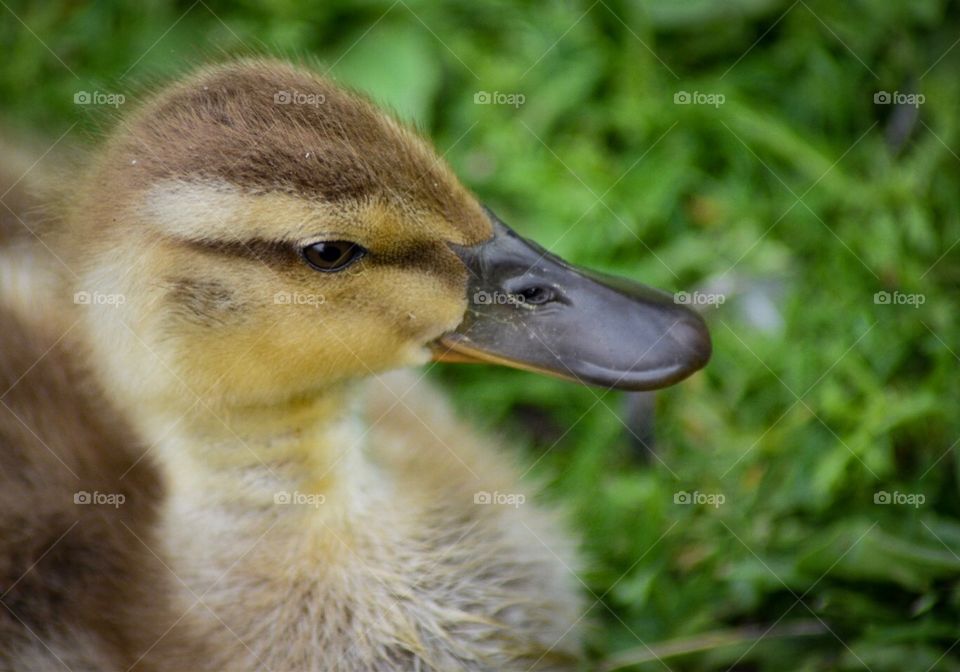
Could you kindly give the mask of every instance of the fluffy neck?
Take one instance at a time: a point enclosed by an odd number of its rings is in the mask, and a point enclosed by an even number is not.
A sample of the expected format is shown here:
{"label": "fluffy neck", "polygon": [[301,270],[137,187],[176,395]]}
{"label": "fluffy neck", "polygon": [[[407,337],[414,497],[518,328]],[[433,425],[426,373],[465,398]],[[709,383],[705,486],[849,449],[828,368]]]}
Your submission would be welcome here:
{"label": "fluffy neck", "polygon": [[[315,604],[296,591],[296,586],[307,586],[356,562],[357,554],[348,547],[368,535],[365,524],[392,494],[390,480],[367,455],[366,428],[361,420],[358,389],[336,389],[300,403],[212,412],[205,407],[195,408],[179,421],[153,416],[152,434],[160,437],[154,450],[165,474],[167,493],[159,516],[163,563],[173,573],[174,613],[188,612],[201,596],[209,612],[200,610],[183,623],[182,637],[191,638],[197,629],[218,628],[224,618],[250,642],[261,620],[291,607],[301,616]],[[251,611],[257,619],[249,621],[237,614],[237,591],[242,591],[244,605],[259,605]],[[229,634],[225,649],[234,648],[236,635]],[[237,669],[237,665],[222,665],[216,669]],[[209,613],[218,614],[211,622]]]}
{"label": "fluffy neck", "polygon": [[360,405],[362,389],[355,383],[324,391],[310,398],[271,405],[238,408],[211,407],[199,401],[186,412],[158,412],[143,418],[147,436],[153,438],[154,451],[165,474],[171,500],[178,506],[198,506],[245,512],[255,508],[269,514],[265,518],[297,512],[321,510],[320,503],[329,510],[338,510],[355,505],[358,494],[369,490],[367,481],[376,477],[365,455],[366,435]]}

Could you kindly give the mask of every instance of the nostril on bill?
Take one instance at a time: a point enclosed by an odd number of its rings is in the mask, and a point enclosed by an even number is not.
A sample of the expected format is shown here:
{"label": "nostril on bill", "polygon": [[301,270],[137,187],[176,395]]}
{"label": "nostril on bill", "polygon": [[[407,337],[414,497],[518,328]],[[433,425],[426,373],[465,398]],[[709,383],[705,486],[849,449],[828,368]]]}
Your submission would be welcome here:
{"label": "nostril on bill", "polygon": [[553,300],[555,296],[551,288],[535,285],[521,289],[515,293],[522,298],[523,302],[532,305],[540,305]]}

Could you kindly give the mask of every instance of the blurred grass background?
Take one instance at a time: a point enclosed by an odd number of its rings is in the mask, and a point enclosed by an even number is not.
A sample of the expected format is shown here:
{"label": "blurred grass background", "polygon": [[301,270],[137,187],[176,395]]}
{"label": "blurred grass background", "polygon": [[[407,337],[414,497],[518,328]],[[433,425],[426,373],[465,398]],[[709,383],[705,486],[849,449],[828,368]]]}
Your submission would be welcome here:
{"label": "blurred grass background", "polygon": [[[569,504],[586,541],[588,602],[590,669],[672,670],[960,670],[960,500],[957,496],[958,392],[957,290],[960,283],[960,137],[960,7],[942,0],[831,2],[827,0],[611,0],[528,3],[406,0],[233,2],[148,0],[5,2],[0,10],[0,119],[10,128],[30,129],[67,144],[94,141],[111,110],[73,104],[77,91],[121,92],[133,106],[145,90],[197,64],[235,54],[266,53],[308,59],[422,127],[465,181],[507,222],[566,258],[667,289],[721,293],[727,301],[706,311],[715,340],[715,357],[705,372],[657,396],[654,443],[643,400],[494,368],[435,368],[466,414],[523,446],[533,473],[548,483],[546,497]],[[523,105],[475,104],[478,91],[523,95]],[[678,492],[723,496],[720,506],[675,504]],[[894,93],[923,95],[922,105],[874,103],[878,92]],[[876,292],[923,296],[923,305],[875,303]],[[723,104],[675,104],[679,92],[719,98]],[[922,505],[896,504],[906,495],[923,495]]]}

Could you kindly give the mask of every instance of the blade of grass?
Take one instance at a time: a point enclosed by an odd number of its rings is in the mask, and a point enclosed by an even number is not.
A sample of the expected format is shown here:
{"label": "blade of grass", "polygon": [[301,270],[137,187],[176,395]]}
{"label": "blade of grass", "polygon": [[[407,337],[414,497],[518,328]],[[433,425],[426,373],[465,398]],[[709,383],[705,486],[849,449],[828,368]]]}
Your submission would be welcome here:
{"label": "blade of grass", "polygon": [[730,646],[756,643],[760,640],[823,635],[826,631],[825,626],[817,620],[800,621],[771,629],[759,626],[752,626],[712,631],[689,637],[670,640],[647,647],[638,647],[626,650],[608,658],[598,667],[598,672],[611,672],[658,660],[670,659]]}

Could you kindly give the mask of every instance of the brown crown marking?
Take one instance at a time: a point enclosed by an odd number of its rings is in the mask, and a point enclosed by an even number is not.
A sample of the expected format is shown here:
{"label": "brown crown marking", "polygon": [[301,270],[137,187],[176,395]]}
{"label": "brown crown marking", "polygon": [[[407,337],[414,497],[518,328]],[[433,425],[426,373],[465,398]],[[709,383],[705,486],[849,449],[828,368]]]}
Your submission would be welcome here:
{"label": "brown crown marking", "polygon": [[160,95],[129,122],[118,140],[124,178],[141,187],[162,179],[191,179],[224,181],[253,192],[279,191],[326,202],[377,201],[414,215],[428,213],[441,217],[468,241],[480,241],[490,236],[490,225],[475,198],[461,184],[445,164],[417,134],[387,116],[362,97],[341,88],[329,80],[304,69],[269,60],[247,60],[206,69]]}

